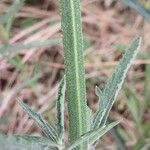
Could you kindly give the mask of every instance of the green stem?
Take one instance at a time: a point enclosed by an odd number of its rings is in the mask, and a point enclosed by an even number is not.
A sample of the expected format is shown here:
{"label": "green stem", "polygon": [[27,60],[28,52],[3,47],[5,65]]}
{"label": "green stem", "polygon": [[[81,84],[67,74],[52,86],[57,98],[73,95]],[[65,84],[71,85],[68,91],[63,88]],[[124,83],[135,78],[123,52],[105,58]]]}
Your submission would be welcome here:
{"label": "green stem", "polygon": [[[66,82],[67,94],[68,105],[69,121],[69,132],[70,142],[74,141],[76,139],[81,135],[87,131],[87,125],[86,104],[86,98],[85,93],[86,95],[85,83],[83,57],[83,38],[82,33],[81,22],[80,1],[78,0],[60,0],[61,14],[62,23],[63,37],[64,50],[65,60]],[[84,150],[87,150],[87,144],[85,143],[81,145],[76,149]]]}

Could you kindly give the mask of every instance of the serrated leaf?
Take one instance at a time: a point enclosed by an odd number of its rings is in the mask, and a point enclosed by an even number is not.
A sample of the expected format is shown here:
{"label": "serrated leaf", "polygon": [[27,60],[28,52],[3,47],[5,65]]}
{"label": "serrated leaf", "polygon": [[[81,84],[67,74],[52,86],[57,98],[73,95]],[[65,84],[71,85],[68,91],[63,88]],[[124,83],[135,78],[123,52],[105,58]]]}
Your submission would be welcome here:
{"label": "serrated leaf", "polygon": [[107,132],[119,123],[119,121],[118,121],[111,123],[108,125],[92,130],[86,133],[81,136],[76,140],[69,146],[68,146],[67,150],[71,150],[78,146],[79,145],[89,140],[89,143],[92,144],[105,134]]}
{"label": "serrated leaf", "polygon": [[15,52],[19,50],[21,50],[35,48],[48,47],[53,45],[62,43],[62,40],[59,38],[52,38],[54,39],[49,39],[45,41],[41,42],[39,41],[33,42],[26,44],[22,43],[18,43],[5,45],[0,47],[0,53],[4,54],[5,53],[11,52]]}
{"label": "serrated leaf", "polygon": [[61,141],[63,141],[64,137],[64,107],[65,93],[66,87],[65,80],[65,76],[64,76],[60,83],[58,91],[56,100],[57,112],[57,129],[58,135]]}
{"label": "serrated leaf", "polygon": [[19,100],[18,102],[19,104],[23,109],[29,116],[30,117],[34,120],[37,125],[39,126],[49,139],[53,141],[53,142],[57,142],[58,140],[58,135],[56,130],[53,126],[48,124],[40,115],[33,111],[30,107]]}
{"label": "serrated leaf", "polygon": [[24,150],[49,150],[51,148],[57,148],[55,147],[59,148],[61,146],[51,141],[47,138],[41,137],[32,136],[24,135],[4,135],[0,134],[0,146],[4,147],[3,148],[3,150],[21,150],[19,149]]}
{"label": "serrated leaf", "polygon": [[[105,87],[103,92],[100,98],[99,105],[99,107],[96,113],[100,112],[99,111],[99,110],[103,111],[104,109],[108,109],[107,110],[104,116],[103,120],[101,124],[105,125],[108,116],[113,104],[115,101],[120,89],[121,89],[123,82],[125,78],[126,74],[130,67],[138,52],[141,42],[141,38],[137,37],[132,42],[130,46],[125,52],[124,56],[123,57],[120,61],[118,65],[114,71],[112,75],[108,80]],[[98,123],[96,127],[100,126]]]}

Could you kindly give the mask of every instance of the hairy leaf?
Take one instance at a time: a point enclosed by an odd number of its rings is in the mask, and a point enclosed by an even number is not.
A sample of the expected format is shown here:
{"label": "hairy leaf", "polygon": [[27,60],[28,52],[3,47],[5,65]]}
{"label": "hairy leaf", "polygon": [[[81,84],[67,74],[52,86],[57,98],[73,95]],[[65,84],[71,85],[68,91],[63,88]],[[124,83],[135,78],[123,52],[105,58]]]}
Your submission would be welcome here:
{"label": "hairy leaf", "polygon": [[53,126],[48,124],[40,115],[33,111],[30,107],[19,100],[18,102],[19,104],[23,109],[37,124],[47,136],[48,138],[54,142],[57,142],[58,140],[58,136],[57,132]]}
{"label": "hairy leaf", "polygon": [[93,122],[93,116],[92,111],[87,105],[87,131],[90,131],[91,130],[91,126]]}
{"label": "hairy leaf", "polygon": [[31,136],[25,135],[8,135],[8,136],[0,134],[0,144],[3,148],[1,149],[6,150],[33,150],[37,149],[35,150],[49,150],[49,149],[57,147],[57,148],[61,147],[59,145],[53,142],[46,138],[42,137]]}
{"label": "hairy leaf", "polygon": [[61,141],[62,143],[64,139],[64,131],[65,133],[64,128],[64,108],[65,92],[65,78],[64,76],[60,83],[57,96],[56,100],[57,112],[57,129],[58,135]]}
{"label": "hairy leaf", "polygon": [[108,109],[103,109],[105,110],[99,110],[99,112],[98,112],[94,115],[93,124],[92,125],[93,129],[97,128],[98,125],[99,127],[105,114],[107,110]]}
{"label": "hairy leaf", "polygon": [[102,92],[100,88],[97,86],[95,88],[95,94],[99,97],[103,96],[102,95]]}
{"label": "hairy leaf", "polygon": [[107,132],[119,123],[119,121],[118,121],[111,123],[108,125],[98,128],[95,129],[88,132],[84,134],[72,143],[67,149],[67,150],[71,150],[78,146],[80,144],[89,140],[89,144],[92,144],[105,134]]}
{"label": "hairy leaf", "polygon": [[[132,42],[130,46],[125,52],[125,53],[123,57],[120,61],[118,65],[114,71],[112,75],[108,80],[104,89],[104,90],[100,96],[99,94],[100,99],[99,103],[99,107],[96,113],[99,113],[99,111],[104,111],[105,109],[107,110],[104,116],[103,120],[101,124],[105,124],[109,113],[111,109],[113,104],[115,101],[119,91],[120,90],[126,75],[126,74],[130,67],[138,52],[141,42],[141,38],[137,37]],[[94,127],[98,127],[100,126],[98,122],[97,125]],[[97,118],[97,120],[101,120],[101,118]],[[97,116],[96,114],[95,116]]]}

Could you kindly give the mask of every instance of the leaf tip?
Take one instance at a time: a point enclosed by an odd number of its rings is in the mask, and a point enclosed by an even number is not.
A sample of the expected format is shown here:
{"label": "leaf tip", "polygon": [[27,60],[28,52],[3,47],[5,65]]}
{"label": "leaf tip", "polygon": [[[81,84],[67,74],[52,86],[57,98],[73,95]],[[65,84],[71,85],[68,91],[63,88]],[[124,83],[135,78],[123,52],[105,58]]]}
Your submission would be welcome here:
{"label": "leaf tip", "polygon": [[140,36],[136,36],[134,40],[133,39],[133,43],[137,43],[137,50],[139,50],[142,42],[142,37]]}
{"label": "leaf tip", "polygon": [[102,93],[101,89],[97,86],[95,88],[95,93],[99,98],[102,94]]}

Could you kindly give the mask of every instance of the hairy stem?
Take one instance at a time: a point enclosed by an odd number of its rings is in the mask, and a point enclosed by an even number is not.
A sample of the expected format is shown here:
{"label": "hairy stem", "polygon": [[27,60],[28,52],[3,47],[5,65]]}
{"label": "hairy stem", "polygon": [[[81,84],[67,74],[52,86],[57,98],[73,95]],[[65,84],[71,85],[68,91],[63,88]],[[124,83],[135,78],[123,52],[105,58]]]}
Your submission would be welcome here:
{"label": "hairy stem", "polygon": [[[67,94],[68,105],[69,121],[69,132],[70,142],[74,141],[76,139],[81,135],[87,131],[87,121],[86,110],[85,81],[84,73],[83,54],[83,41],[81,23],[80,5],[80,1],[78,0],[60,0],[61,13],[63,36],[64,51],[65,59],[66,82]],[[87,150],[87,146],[85,142],[84,144],[80,145],[77,149],[83,150]]]}

